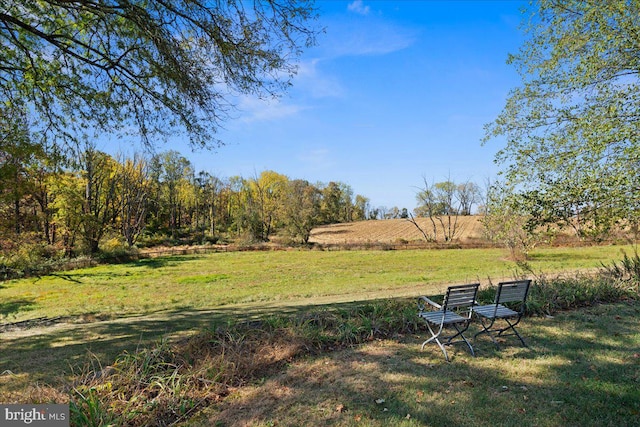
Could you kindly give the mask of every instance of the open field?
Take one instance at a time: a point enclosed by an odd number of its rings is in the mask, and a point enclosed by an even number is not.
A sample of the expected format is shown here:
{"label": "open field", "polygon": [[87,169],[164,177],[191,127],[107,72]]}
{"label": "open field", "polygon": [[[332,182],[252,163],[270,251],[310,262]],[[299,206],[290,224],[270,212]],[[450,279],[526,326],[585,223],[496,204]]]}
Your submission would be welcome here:
{"label": "open field", "polygon": [[[517,267],[502,249],[382,251],[312,251],[302,250],[219,253],[146,259],[135,262],[68,271],[41,277],[8,281],[0,284],[0,323],[10,323],[45,317],[106,318],[146,314],[165,310],[176,311],[203,310],[246,304],[258,306],[302,303],[335,302],[401,296],[412,296],[437,292],[449,283],[496,280],[515,277]],[[540,249],[532,252],[529,266],[534,272],[551,273],[593,269],[620,258],[623,250],[632,251],[631,247],[615,246]]]}
{"label": "open field", "polygon": [[[4,348],[0,357],[0,371],[12,371],[22,385],[34,379],[53,381],[52,373],[69,373],[69,367],[91,352],[105,363],[120,352],[153,342],[168,334],[181,334],[231,319],[297,310],[320,305],[394,297],[440,294],[449,283],[476,281],[486,282],[515,277],[517,268],[501,249],[470,249],[462,250],[373,251],[290,251],[242,252],[146,259],[130,263],[75,270],[44,277],[10,281],[0,284],[1,339]],[[603,246],[599,247],[539,249],[532,254],[530,264],[533,271],[549,274],[593,269],[620,258],[622,250],[631,251],[628,247]],[[26,326],[12,327],[16,322],[26,322]],[[29,352],[30,358],[15,357]]]}
{"label": "open field", "polygon": [[[360,306],[367,301],[403,297],[412,306],[414,296],[440,294],[449,283],[509,279],[520,273],[501,249],[469,249],[463,250],[373,251],[311,251],[305,250],[225,253],[146,259],[135,262],[70,271],[44,277],[10,281],[0,284],[0,311],[2,318],[0,364],[0,401],[39,400],[48,395],[64,400],[65,389],[89,363],[99,372],[123,352],[132,353],[167,339],[172,341],[237,320],[283,314],[299,315],[324,307],[335,311]],[[608,386],[623,390],[616,395],[628,402],[637,383],[638,339],[637,305],[630,303],[619,310],[586,315],[586,322],[578,314],[570,336],[563,329],[567,326],[549,319],[529,319],[525,334],[533,339],[532,350],[510,347],[504,352],[495,352],[489,343],[480,347],[487,355],[474,360],[459,349],[453,357],[463,370],[452,370],[435,346],[418,352],[421,335],[407,335],[309,359],[287,361],[287,368],[269,376],[205,411],[200,425],[298,425],[304,417],[318,424],[355,425],[423,425],[438,415],[423,406],[428,400],[441,409],[461,402],[468,417],[486,418],[486,407],[476,407],[468,393],[503,398],[501,381],[520,398],[531,399],[531,408],[516,405],[499,413],[503,421],[525,408],[536,425],[588,425],[577,406],[593,404],[590,398],[574,399],[571,394],[585,388],[600,389],[600,379],[617,369],[632,372]],[[596,247],[540,249],[531,254],[530,269],[545,274],[591,270],[621,258],[622,250],[633,251],[628,247]],[[589,384],[563,385],[566,397],[553,380],[554,372],[565,376],[594,375]],[[544,422],[544,407],[569,400],[569,412]],[[447,411],[442,417],[465,424],[469,419]],[[371,397],[376,394],[390,403],[384,413]],[[630,403],[621,416],[637,415],[637,404]],[[613,331],[608,319],[625,327],[624,334]],[[287,355],[279,346],[271,357]],[[614,403],[607,401],[601,406],[605,410]],[[573,363],[585,359],[585,365]]]}
{"label": "open field", "polygon": [[[375,220],[326,225],[314,228],[311,233],[310,242],[322,244],[352,244],[375,243],[389,243],[396,244],[402,242],[424,242],[425,240],[422,234],[415,225],[405,219],[390,219],[388,220]],[[459,216],[457,226],[459,231],[455,236],[460,242],[468,244],[472,242],[477,243],[486,242],[483,235],[483,227],[480,216]],[[427,218],[414,218],[418,225],[427,233],[432,233],[432,222]],[[437,227],[438,241],[443,241],[442,229],[439,223]]]}

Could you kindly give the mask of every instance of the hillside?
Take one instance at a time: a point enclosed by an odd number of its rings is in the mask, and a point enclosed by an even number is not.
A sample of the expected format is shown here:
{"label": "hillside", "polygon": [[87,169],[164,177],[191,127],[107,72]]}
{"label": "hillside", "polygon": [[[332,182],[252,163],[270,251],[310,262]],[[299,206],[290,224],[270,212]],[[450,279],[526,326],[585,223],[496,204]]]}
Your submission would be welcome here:
{"label": "hillside", "polygon": [[[396,244],[409,242],[413,243],[425,242],[423,235],[413,223],[406,219],[391,219],[387,220],[372,220],[321,226],[313,229],[311,233],[310,242],[324,245],[341,244],[386,243]],[[458,218],[457,228],[459,231],[456,236],[458,241],[463,244],[488,244],[483,235],[483,227],[481,221],[482,216],[467,216]],[[429,218],[415,218],[418,225],[428,234],[433,233],[433,226]],[[437,223],[438,242],[444,242],[442,227]]]}

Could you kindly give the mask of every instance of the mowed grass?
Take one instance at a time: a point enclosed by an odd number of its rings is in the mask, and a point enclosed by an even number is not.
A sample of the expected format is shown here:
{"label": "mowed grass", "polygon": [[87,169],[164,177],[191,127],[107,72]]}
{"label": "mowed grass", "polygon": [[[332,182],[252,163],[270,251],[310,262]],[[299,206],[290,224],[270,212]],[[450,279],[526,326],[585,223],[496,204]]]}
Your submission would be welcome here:
{"label": "mowed grass", "polygon": [[220,403],[207,408],[197,417],[184,424],[190,426],[287,426],[316,425],[385,427],[392,426],[528,426],[552,427],[573,426],[635,426],[640,418],[640,306],[634,303],[602,305],[561,313],[552,318],[536,317],[524,319],[519,328],[530,346],[524,349],[515,338],[503,339],[499,352],[486,337],[473,341],[477,356],[473,358],[463,346],[456,345],[450,350],[454,355],[451,363],[447,363],[437,345],[428,345],[421,352],[420,345],[428,334],[410,334],[391,340],[379,340],[359,346],[289,363],[275,375],[238,390]]}
{"label": "mowed grass", "polygon": [[[304,250],[253,252],[237,252],[145,259],[136,262],[69,271],[48,276],[17,280],[0,283],[0,323],[8,323],[40,318],[99,316],[108,318],[146,314],[167,310],[176,311],[202,310],[239,305],[286,305],[300,303],[333,302],[437,293],[449,283],[496,280],[514,277],[518,269],[502,249],[374,251],[312,251]],[[623,250],[632,251],[631,247],[617,246],[539,249],[532,253],[529,265],[534,272],[548,273],[592,269],[621,258]]]}

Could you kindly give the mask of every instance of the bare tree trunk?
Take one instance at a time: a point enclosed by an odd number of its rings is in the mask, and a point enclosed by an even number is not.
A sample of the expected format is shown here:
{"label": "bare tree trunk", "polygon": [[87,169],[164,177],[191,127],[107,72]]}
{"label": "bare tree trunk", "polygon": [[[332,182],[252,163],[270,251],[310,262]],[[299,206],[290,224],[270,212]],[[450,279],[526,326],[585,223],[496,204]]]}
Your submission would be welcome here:
{"label": "bare tree trunk", "polygon": [[411,222],[421,233],[427,242],[435,242],[435,233],[433,238],[429,237],[426,233],[420,226],[417,222],[412,214],[409,214],[409,216],[407,219],[407,221]]}

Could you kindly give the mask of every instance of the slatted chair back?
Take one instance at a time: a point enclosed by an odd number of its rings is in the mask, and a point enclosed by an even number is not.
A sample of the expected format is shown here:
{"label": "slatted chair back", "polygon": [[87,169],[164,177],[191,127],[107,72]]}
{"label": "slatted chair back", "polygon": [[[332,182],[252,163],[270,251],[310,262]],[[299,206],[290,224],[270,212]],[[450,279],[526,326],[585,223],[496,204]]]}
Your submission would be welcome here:
{"label": "slatted chair back", "polygon": [[496,304],[501,304],[511,302],[518,302],[522,303],[519,310],[524,311],[524,305],[530,286],[531,280],[516,280],[518,281],[501,282],[498,287],[495,300]]}
{"label": "slatted chair back", "polygon": [[443,309],[446,310],[462,308],[471,306],[475,303],[479,284],[467,284],[463,285],[452,286],[447,289],[443,304]]}
{"label": "slatted chair back", "polygon": [[[473,314],[472,309],[476,301],[477,292],[479,287],[479,283],[474,284],[458,285],[448,287],[441,306],[425,296],[419,298],[418,303],[418,316],[425,321],[432,336],[422,343],[422,350],[427,343],[434,342],[438,345],[444,354],[446,360],[449,361],[449,356],[445,346],[461,342],[467,345],[472,355],[475,356],[474,350],[470,343],[464,335],[464,333],[468,328]],[[451,327],[455,329],[455,333],[446,336],[442,333],[445,327]],[[464,314],[464,308],[468,310]]]}

